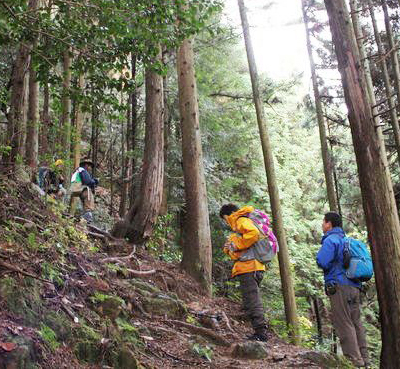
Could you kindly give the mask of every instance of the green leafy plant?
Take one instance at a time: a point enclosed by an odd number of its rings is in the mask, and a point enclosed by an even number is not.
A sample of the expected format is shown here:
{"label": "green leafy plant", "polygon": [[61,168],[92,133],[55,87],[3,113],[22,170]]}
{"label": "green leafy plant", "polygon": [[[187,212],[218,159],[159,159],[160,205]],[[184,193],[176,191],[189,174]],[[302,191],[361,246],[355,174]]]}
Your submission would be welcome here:
{"label": "green leafy plant", "polygon": [[206,345],[203,346],[197,343],[196,343],[192,345],[192,352],[206,359],[210,362],[212,361],[213,351],[213,350],[210,346]]}

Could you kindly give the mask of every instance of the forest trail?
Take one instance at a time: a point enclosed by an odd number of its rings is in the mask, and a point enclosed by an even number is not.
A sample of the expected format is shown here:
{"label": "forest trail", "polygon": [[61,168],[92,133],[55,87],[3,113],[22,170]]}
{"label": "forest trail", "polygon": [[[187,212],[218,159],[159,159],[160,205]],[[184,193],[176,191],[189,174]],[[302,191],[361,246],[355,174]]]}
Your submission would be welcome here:
{"label": "forest trail", "polygon": [[[123,258],[132,247],[108,241],[104,238],[88,238],[86,228],[63,216],[63,208],[53,201],[47,202],[34,191],[30,183],[20,183],[1,177],[0,182],[0,293],[1,298],[0,351],[0,367],[28,367],[33,362],[44,368],[190,368],[194,367],[235,368],[326,367],[326,363],[335,359],[326,354],[319,353],[285,343],[271,331],[267,344],[253,342],[251,348],[244,349],[245,355],[252,355],[263,359],[243,359],[239,355],[246,336],[252,332],[238,303],[223,297],[205,298],[195,281],[180,270],[179,265],[158,260],[145,249],[138,249],[128,258]],[[134,271],[152,271],[156,272],[142,275]],[[107,196],[107,190],[100,189],[101,196]]]}

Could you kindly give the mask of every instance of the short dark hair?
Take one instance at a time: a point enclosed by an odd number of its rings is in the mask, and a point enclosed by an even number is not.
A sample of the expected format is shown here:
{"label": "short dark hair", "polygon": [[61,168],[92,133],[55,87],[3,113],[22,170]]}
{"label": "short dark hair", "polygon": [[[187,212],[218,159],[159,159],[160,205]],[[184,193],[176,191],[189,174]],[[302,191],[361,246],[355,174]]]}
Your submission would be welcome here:
{"label": "short dark hair", "polygon": [[331,222],[333,228],[334,227],[342,227],[342,219],[341,215],[335,212],[329,212],[325,214],[324,218],[325,222]]}
{"label": "short dark hair", "polygon": [[223,218],[225,214],[226,215],[228,216],[240,209],[233,203],[229,203],[222,206],[219,213],[220,217]]}

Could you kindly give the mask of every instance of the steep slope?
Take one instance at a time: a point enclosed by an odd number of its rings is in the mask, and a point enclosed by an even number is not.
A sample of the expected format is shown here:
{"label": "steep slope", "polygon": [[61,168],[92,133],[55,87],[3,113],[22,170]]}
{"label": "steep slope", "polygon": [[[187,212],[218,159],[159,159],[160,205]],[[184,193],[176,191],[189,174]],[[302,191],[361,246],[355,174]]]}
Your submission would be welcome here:
{"label": "steep slope", "polygon": [[195,280],[180,270],[178,265],[157,260],[142,249],[136,249],[120,240],[111,239],[104,231],[77,223],[66,214],[63,206],[46,197],[40,197],[32,184],[19,182],[3,177],[0,180],[0,368],[186,368],[199,367],[228,368],[305,367],[334,367],[339,365],[336,358],[313,352],[287,344],[272,333],[268,343],[246,343],[245,336],[251,332],[239,304],[224,298],[205,298]]}

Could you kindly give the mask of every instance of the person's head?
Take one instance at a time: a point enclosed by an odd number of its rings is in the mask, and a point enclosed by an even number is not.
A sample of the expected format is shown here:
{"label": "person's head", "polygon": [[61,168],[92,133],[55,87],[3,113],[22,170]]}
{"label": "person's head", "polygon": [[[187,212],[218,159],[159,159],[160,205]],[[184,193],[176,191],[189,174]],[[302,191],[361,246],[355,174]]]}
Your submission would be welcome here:
{"label": "person's head", "polygon": [[340,215],[338,213],[334,212],[329,212],[324,215],[322,226],[322,229],[324,233],[325,233],[331,230],[335,227],[342,227],[342,219]]}
{"label": "person's head", "polygon": [[221,207],[219,214],[222,219],[227,220],[227,217],[238,210],[239,210],[238,206],[234,205],[236,204],[228,203],[230,204],[226,204]]}
{"label": "person's head", "polygon": [[61,168],[62,168],[64,164],[63,160],[61,159],[57,159],[54,164],[56,166],[54,167]]}
{"label": "person's head", "polygon": [[79,166],[83,168],[88,171],[90,171],[92,170],[94,166],[93,162],[89,159],[82,159],[80,162]]}

